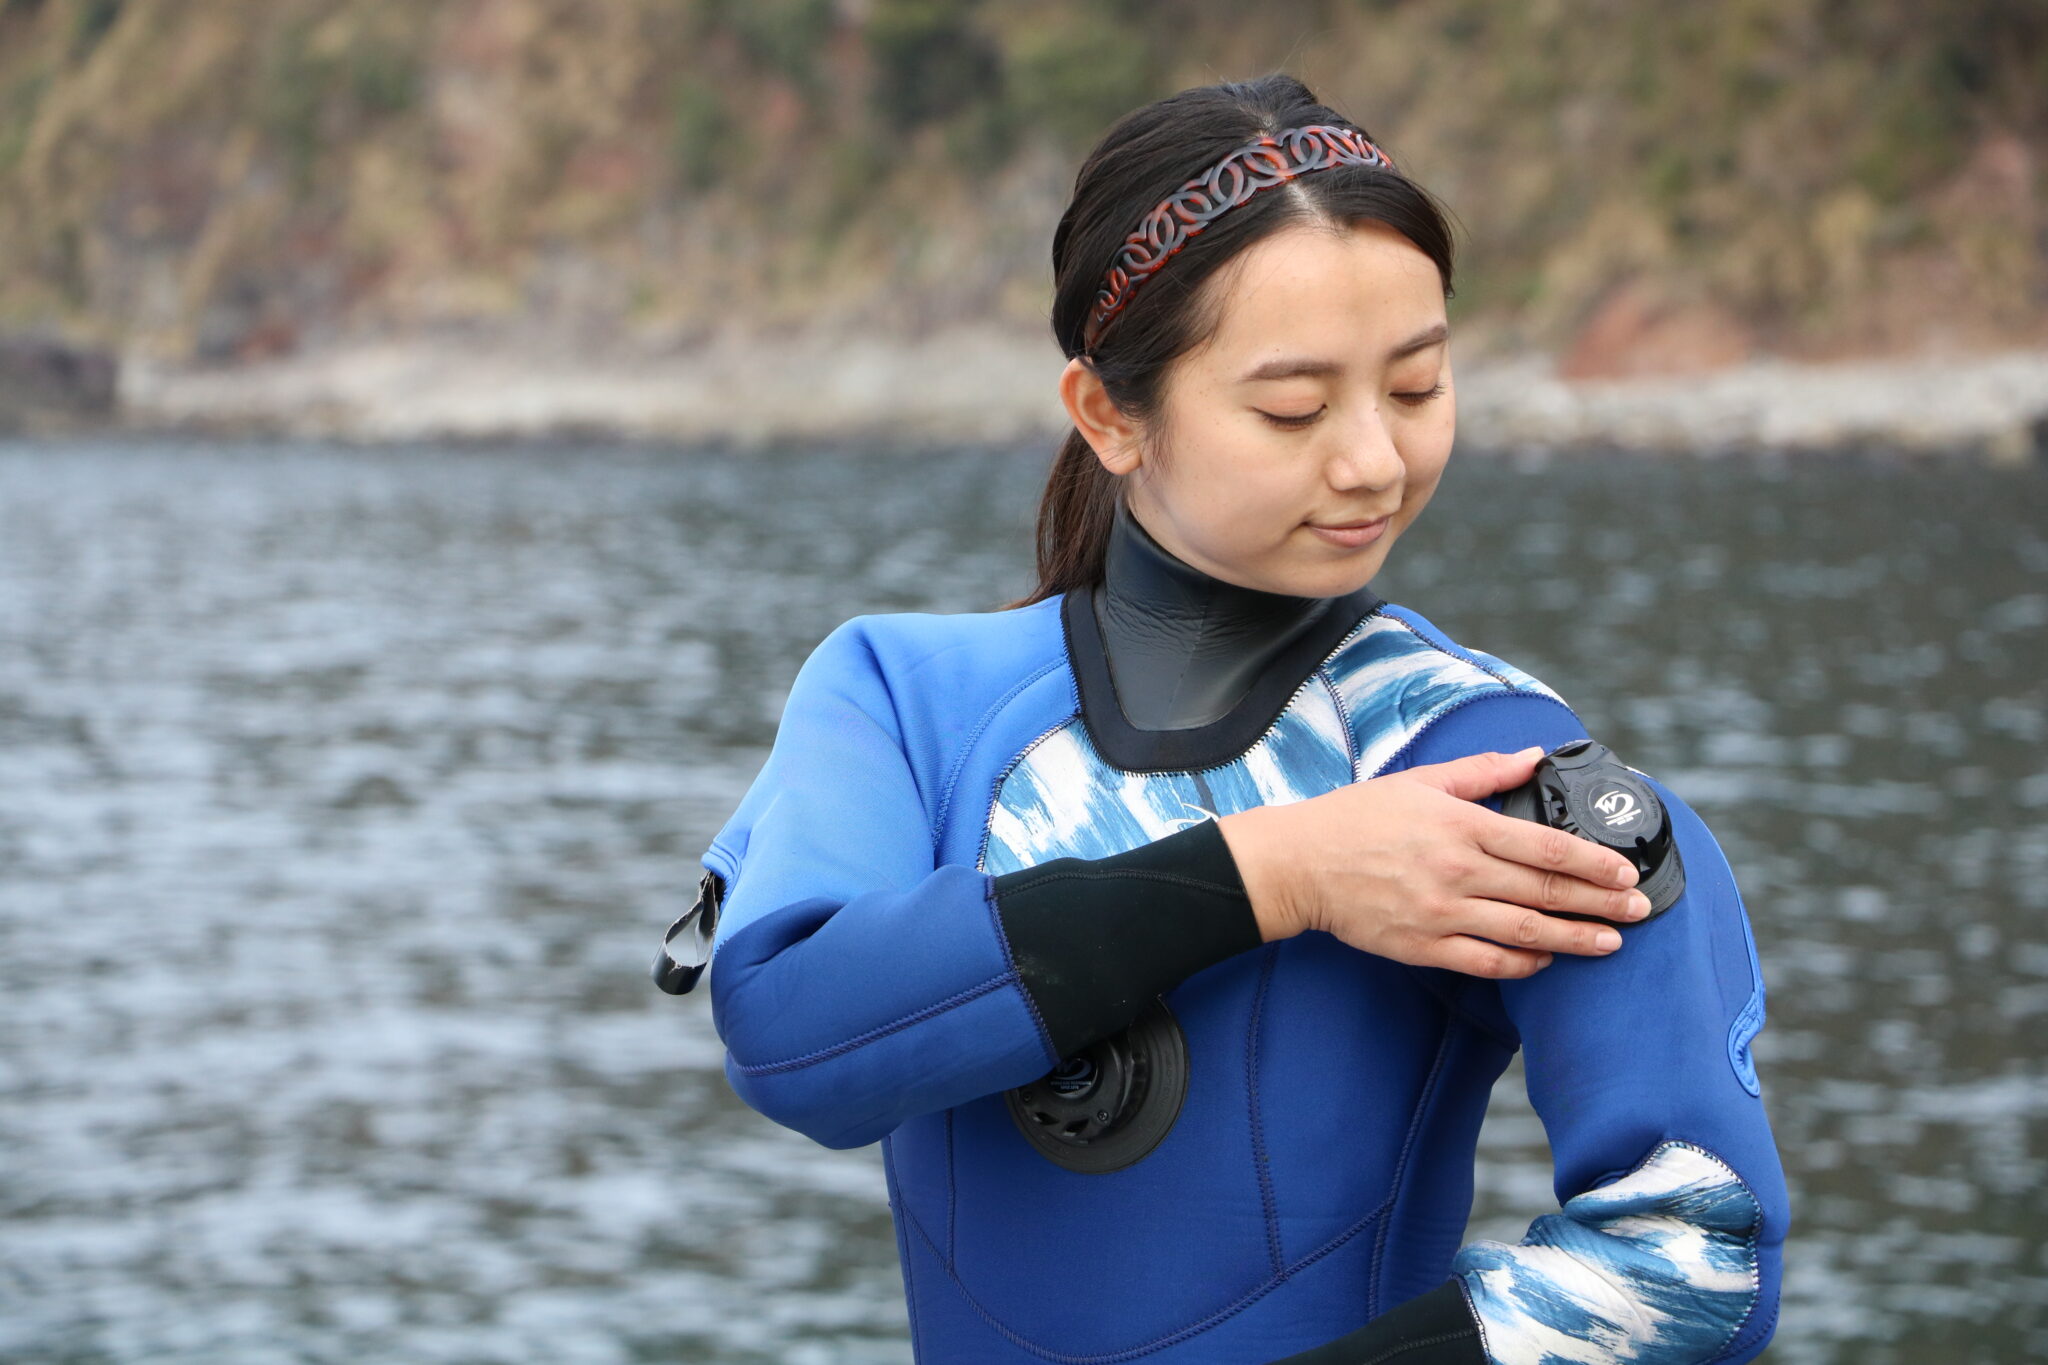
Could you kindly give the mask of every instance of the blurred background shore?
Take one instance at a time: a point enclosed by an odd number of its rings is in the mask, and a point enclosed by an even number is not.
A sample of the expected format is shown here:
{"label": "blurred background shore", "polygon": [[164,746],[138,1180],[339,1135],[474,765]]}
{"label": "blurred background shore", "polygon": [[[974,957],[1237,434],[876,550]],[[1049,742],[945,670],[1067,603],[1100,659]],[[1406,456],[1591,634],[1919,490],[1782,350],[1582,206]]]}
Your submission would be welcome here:
{"label": "blurred background shore", "polygon": [[912,441],[1026,438],[1065,430],[1053,386],[1063,360],[1048,330],[1051,231],[1085,150],[1120,113],[1170,90],[1287,64],[1449,203],[1465,229],[1453,319],[1463,435],[1477,447],[1611,445],[1660,450],[1880,445],[2031,461],[2048,449],[2048,43],[2039,6],[1982,0],[1846,5],[1748,0],[1684,10],[1573,0],[1542,5],[1291,2],[1253,12],[1215,0],[718,0],[209,1],[180,7],[97,0],[0,2],[0,426],[35,432],[90,426],[378,440],[596,435],[751,443],[853,433]]}

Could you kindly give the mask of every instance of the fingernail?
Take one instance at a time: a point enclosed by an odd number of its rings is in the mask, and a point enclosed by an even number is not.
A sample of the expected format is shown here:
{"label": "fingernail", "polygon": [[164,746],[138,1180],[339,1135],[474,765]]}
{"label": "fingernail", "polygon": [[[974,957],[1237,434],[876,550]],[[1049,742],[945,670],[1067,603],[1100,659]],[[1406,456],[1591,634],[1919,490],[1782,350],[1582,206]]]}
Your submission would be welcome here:
{"label": "fingernail", "polygon": [[1615,884],[1619,887],[1625,888],[1633,886],[1638,882],[1639,878],[1637,871],[1634,866],[1624,863],[1615,874]]}
{"label": "fingernail", "polygon": [[1651,903],[1648,897],[1638,890],[1630,895],[1630,918],[1639,919],[1648,915],[1651,908]]}
{"label": "fingernail", "polygon": [[1537,966],[1539,970],[1550,965],[1553,959],[1553,955],[1549,953],[1544,953],[1540,955]]}
{"label": "fingernail", "polygon": [[1596,947],[1604,951],[1613,951],[1621,946],[1621,936],[1614,929],[1603,929],[1595,934]]}
{"label": "fingernail", "polygon": [[1530,746],[1518,752],[1513,756],[1518,759],[1536,755],[1540,755],[1545,751],[1539,746]]}

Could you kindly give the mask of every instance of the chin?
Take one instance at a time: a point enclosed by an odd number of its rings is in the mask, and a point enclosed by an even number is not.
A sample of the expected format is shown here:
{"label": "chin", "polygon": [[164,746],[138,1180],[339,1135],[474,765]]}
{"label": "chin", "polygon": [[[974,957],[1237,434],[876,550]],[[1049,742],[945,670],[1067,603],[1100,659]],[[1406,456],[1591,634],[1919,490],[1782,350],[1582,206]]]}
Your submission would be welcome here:
{"label": "chin", "polygon": [[1369,583],[1385,563],[1394,533],[1390,528],[1389,533],[1370,545],[1349,550],[1323,546],[1325,558],[1313,568],[1299,575],[1302,580],[1324,585],[1315,591],[1300,594],[1327,596],[1348,593]]}
{"label": "chin", "polygon": [[1304,597],[1329,597],[1346,595],[1368,584],[1381,568],[1385,557],[1376,543],[1333,561],[1300,571],[1290,576],[1292,586],[1279,586],[1269,590]]}

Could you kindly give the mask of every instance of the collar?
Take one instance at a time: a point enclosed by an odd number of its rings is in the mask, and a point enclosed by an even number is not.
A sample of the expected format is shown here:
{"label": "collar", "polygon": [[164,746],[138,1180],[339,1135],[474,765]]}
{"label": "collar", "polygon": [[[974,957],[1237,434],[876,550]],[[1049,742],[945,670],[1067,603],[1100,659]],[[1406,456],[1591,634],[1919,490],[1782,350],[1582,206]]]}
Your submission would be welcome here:
{"label": "collar", "polygon": [[1367,587],[1336,597],[1300,597],[1254,589],[1221,580],[1175,556],[1146,531],[1119,497],[1106,550],[1104,579],[1090,590],[1069,592],[1062,612],[1085,721],[1104,758],[1129,771],[1212,766],[1236,757],[1258,740],[1321,662],[1382,600]]}

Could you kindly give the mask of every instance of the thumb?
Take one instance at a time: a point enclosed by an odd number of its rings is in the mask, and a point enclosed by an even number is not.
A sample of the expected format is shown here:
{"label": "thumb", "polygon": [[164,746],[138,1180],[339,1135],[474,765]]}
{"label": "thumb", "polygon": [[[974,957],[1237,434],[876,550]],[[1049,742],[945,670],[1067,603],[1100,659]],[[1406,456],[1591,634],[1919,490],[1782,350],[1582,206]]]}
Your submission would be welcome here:
{"label": "thumb", "polygon": [[1462,799],[1476,800],[1524,783],[1532,776],[1536,761],[1545,753],[1541,746],[1531,746],[1516,753],[1485,752],[1441,763],[1407,769],[1407,776]]}

